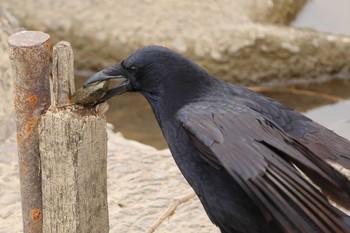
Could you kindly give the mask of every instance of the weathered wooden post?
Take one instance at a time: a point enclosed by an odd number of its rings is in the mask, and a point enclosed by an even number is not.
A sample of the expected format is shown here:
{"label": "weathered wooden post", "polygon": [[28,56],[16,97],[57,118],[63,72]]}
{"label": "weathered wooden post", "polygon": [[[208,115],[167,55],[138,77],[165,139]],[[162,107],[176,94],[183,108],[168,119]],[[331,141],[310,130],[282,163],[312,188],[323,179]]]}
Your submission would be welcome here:
{"label": "weathered wooden post", "polygon": [[42,201],[41,178],[39,146],[38,121],[42,112],[48,108],[50,98],[49,75],[50,36],[44,33],[35,31],[23,31],[11,35],[9,38],[10,55],[14,81],[14,103],[16,115],[18,149],[19,171],[21,193],[22,205],[23,227],[24,233],[37,233],[42,232]]}
{"label": "weathered wooden post", "polygon": [[43,232],[48,233],[75,232],[79,233],[96,232],[108,232],[107,179],[107,171],[106,167],[107,149],[106,120],[91,110],[75,106],[59,107],[68,104],[74,91],[73,68],[73,54],[69,42],[61,42],[54,46],[53,55],[53,89],[52,104],[50,108],[42,117],[39,124],[43,195]]}

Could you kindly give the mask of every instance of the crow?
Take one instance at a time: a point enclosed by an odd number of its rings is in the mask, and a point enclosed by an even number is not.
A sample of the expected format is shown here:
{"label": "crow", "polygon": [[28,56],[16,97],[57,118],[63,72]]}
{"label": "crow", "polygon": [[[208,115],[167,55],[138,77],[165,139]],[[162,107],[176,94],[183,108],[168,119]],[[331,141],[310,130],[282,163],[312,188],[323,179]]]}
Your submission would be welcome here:
{"label": "crow", "polygon": [[350,170],[350,142],[324,127],[281,103],[253,92],[243,87],[227,83],[210,75],[201,67],[189,59],[165,47],[152,45],[137,50],[119,64],[107,68],[91,76],[85,83],[84,87],[111,79],[119,79],[120,85],[111,87],[95,104],[101,103],[114,96],[127,92],[140,92],[149,102],[175,161],[187,181],[192,187],[199,198],[210,220],[219,227],[222,233],[233,233],[324,232],[350,232],[350,217],[339,209],[330,204],[330,200],[346,209],[350,209],[350,183],[348,179],[331,166],[328,161]]}

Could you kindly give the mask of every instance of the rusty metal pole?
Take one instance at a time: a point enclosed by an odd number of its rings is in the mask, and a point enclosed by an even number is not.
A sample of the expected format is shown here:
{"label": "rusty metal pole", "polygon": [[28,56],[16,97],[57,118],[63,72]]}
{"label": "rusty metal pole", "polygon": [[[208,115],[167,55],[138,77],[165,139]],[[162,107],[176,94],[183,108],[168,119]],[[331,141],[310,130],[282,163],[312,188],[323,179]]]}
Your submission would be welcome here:
{"label": "rusty metal pole", "polygon": [[39,149],[38,124],[39,118],[42,112],[47,109],[50,103],[49,69],[50,61],[50,36],[45,33],[37,31],[23,31],[12,34],[8,39],[11,64],[13,72],[14,90],[14,104],[16,115],[18,151],[20,185],[22,202],[22,207],[23,229],[24,233],[42,233],[42,195],[40,161]]}

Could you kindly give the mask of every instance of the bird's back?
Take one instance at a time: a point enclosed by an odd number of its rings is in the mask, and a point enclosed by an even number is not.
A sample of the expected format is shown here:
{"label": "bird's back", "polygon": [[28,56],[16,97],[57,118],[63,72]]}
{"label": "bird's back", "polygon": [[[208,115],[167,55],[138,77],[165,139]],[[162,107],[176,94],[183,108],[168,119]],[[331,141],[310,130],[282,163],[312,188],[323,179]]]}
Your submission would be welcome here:
{"label": "bird's back", "polygon": [[[217,164],[209,159],[204,159],[203,153],[191,138],[178,121],[171,122],[169,121],[167,126],[161,126],[166,132],[163,131],[175,160],[180,169],[187,180],[194,189],[199,197],[210,219],[220,228],[222,232],[245,232],[249,233],[262,232],[284,232],[280,226],[274,218],[268,219],[263,214],[257,205],[246,192],[242,187],[223,166]],[[249,113],[257,118],[263,118],[277,125],[287,135],[298,140],[307,146],[316,153],[321,149],[313,149],[316,140],[320,141],[329,138],[329,140],[337,140],[339,136],[301,114],[288,107],[283,105],[278,102],[254,93],[244,88],[220,82],[216,87],[210,86],[211,91],[206,93],[202,98],[197,98],[195,103],[202,103],[223,102],[237,106],[238,108],[247,109]],[[321,159],[328,158],[336,158],[335,161],[341,161],[346,165],[347,160],[341,160],[345,157],[340,154],[350,155],[347,150],[349,148],[349,141],[341,138],[342,146],[322,144],[323,147],[330,148],[333,154],[325,153],[320,155]],[[314,233],[318,231],[317,226],[310,222],[309,229],[314,229]],[[340,213],[340,215],[344,217],[344,221],[349,221],[349,217]],[[304,216],[302,211],[298,210],[301,217]],[[199,106],[205,109],[207,106]],[[234,132],[238,134],[241,132]],[[297,230],[294,232],[301,232]]]}

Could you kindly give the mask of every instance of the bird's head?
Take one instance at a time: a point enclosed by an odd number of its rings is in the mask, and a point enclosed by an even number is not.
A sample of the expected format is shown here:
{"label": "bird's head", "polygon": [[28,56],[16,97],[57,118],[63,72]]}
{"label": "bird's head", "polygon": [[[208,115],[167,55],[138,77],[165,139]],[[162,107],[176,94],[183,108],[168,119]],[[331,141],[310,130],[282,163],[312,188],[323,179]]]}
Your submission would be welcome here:
{"label": "bird's head", "polygon": [[88,79],[84,85],[85,88],[94,83],[113,79],[121,81],[117,86],[112,86],[102,98],[97,103],[103,102],[112,97],[127,92],[140,92],[150,101],[164,100],[165,96],[168,98],[175,98],[184,99],[184,96],[194,94],[196,87],[202,83],[198,78],[207,76],[207,73],[197,65],[183,56],[167,48],[159,46],[148,46],[137,50],[119,64],[114,65],[94,74]]}

